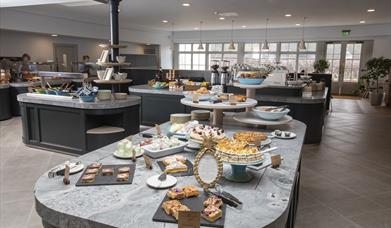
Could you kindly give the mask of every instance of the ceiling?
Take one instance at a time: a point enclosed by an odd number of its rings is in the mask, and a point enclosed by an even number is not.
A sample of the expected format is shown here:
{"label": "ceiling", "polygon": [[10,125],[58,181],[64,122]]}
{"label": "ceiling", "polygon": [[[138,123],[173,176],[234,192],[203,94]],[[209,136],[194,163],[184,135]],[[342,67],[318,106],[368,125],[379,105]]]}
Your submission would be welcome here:
{"label": "ceiling", "polygon": [[[378,24],[391,23],[391,0],[281,0],[122,0],[120,4],[120,27],[125,28],[139,28],[159,30],[171,30],[171,23],[175,23],[175,30],[192,30],[199,26],[199,22],[203,20],[203,29],[211,30],[230,29],[231,25],[231,20],[235,20],[235,28],[241,28],[245,25],[247,29],[264,28],[266,18],[270,19],[269,27],[276,28],[295,27],[297,23],[302,23],[304,15],[307,19],[305,25],[314,27],[323,26],[348,25],[360,24],[363,19],[368,24]],[[26,12],[63,18],[80,21],[103,24],[109,24],[108,5],[103,4],[71,7],[59,4],[46,4],[48,5],[14,7],[14,9]],[[228,17],[224,20],[219,20],[219,16],[214,14],[217,12],[235,12],[239,15],[235,17]],[[186,7],[181,5],[185,2],[190,2],[192,6]],[[371,8],[376,9],[371,14],[366,11]],[[285,17],[284,14],[291,14],[291,17]],[[168,20],[168,23],[162,23],[162,20]],[[65,0],[49,0],[63,2]]]}

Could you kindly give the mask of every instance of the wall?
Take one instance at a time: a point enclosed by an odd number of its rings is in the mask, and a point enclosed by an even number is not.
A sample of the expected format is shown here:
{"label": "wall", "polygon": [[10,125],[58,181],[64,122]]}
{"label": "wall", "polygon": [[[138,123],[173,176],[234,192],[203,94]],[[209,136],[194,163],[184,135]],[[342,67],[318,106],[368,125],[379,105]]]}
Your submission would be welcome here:
{"label": "wall", "polygon": [[[57,34],[61,35],[85,38],[92,38],[96,39],[109,40],[109,26],[97,22],[95,23],[91,23],[73,20],[69,20],[62,18],[52,17],[19,11],[16,9],[4,8],[0,8],[0,29],[23,31],[47,34]],[[161,47],[160,53],[161,59],[161,64],[163,68],[171,68],[172,59],[171,50],[169,49],[170,43],[168,36],[169,32],[157,31],[147,31],[140,29],[128,29],[120,28],[120,38],[121,42],[131,42],[143,44],[159,44]],[[2,46],[5,44],[0,44]]]}
{"label": "wall", "polygon": [[378,38],[374,40],[373,55],[374,57],[378,57],[383,56],[391,59],[391,36],[386,37]]}
{"label": "wall", "polygon": [[[48,34],[43,34],[5,30],[0,30],[0,56],[12,56],[10,57],[20,56],[24,53],[28,53],[32,56],[32,61],[36,61],[43,62],[49,60],[53,60],[53,44],[58,43],[74,44],[78,45],[78,50],[79,60],[81,61],[83,55],[89,55],[92,62],[100,56],[102,49],[97,45],[108,42],[104,40],[63,36],[53,37]],[[143,54],[144,49],[144,45],[126,42],[122,42],[128,46],[126,49],[121,49],[121,54]]]}

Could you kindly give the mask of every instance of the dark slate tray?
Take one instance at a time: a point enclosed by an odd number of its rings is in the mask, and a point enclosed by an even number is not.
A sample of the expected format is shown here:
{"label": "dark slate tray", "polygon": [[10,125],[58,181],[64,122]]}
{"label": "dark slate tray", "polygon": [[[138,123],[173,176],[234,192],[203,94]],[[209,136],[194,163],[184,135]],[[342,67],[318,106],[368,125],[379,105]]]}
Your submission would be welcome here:
{"label": "dark slate tray", "polygon": [[[76,184],[76,186],[89,186],[110,185],[115,185],[132,184],[133,176],[134,178],[135,169],[135,165],[133,164],[125,164],[121,165],[103,165],[96,176],[95,181],[91,183],[83,183],[82,181],[82,177],[86,171],[88,169],[86,168]],[[118,171],[118,168],[125,167],[127,166],[130,167],[129,179],[126,181],[120,182],[116,180],[117,175]],[[105,168],[111,168],[115,169],[113,175],[109,176],[104,176],[101,174],[101,170]]]}
{"label": "dark slate tray", "polygon": [[[203,203],[210,195],[208,195],[203,192],[202,191],[199,197],[186,198],[178,201],[190,208],[191,211],[197,211],[201,212],[203,208],[204,208]],[[157,209],[152,219],[152,220],[156,222],[177,223],[176,219],[172,216],[165,213],[164,209],[162,207],[163,202],[170,200],[167,195],[165,197]],[[222,211],[222,217],[213,223],[210,222],[201,217],[200,225],[202,226],[213,227],[220,227],[220,228],[224,227],[225,218],[226,212],[226,204],[224,204],[221,209]]]}
{"label": "dark slate tray", "polygon": [[[176,177],[186,176],[190,176],[194,175],[193,170],[193,164],[187,159],[185,163],[186,164],[188,168],[186,172],[170,173],[168,174]],[[166,167],[164,163],[162,162],[164,161],[157,161],[157,163],[162,171],[164,172],[165,171],[165,167]]]}

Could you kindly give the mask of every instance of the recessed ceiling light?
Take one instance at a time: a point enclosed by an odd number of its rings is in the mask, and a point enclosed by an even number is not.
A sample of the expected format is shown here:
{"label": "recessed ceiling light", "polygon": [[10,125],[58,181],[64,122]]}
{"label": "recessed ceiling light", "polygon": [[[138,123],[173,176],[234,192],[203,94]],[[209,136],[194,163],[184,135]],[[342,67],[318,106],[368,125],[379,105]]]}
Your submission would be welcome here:
{"label": "recessed ceiling light", "polygon": [[297,23],[299,24],[295,24],[296,26],[300,26],[302,24]]}
{"label": "recessed ceiling light", "polygon": [[375,12],[375,9],[368,9],[367,12]]}
{"label": "recessed ceiling light", "polygon": [[191,3],[182,3],[182,6],[187,7],[191,6]]}
{"label": "recessed ceiling light", "polygon": [[293,15],[289,14],[285,14],[285,17],[291,17]]}
{"label": "recessed ceiling light", "polygon": [[240,26],[243,28],[244,28],[248,27],[245,25]]}
{"label": "recessed ceiling light", "polygon": [[162,20],[162,23],[168,23],[168,20]]}
{"label": "recessed ceiling light", "polygon": [[52,37],[58,37],[58,35],[56,34],[51,34]]}
{"label": "recessed ceiling light", "polygon": [[196,27],[195,26],[194,30],[198,30],[200,28]]}
{"label": "recessed ceiling light", "polygon": [[219,17],[219,20],[225,20],[225,18],[223,17]]}
{"label": "recessed ceiling light", "polygon": [[360,23],[363,24],[367,22],[365,20],[361,20]]}

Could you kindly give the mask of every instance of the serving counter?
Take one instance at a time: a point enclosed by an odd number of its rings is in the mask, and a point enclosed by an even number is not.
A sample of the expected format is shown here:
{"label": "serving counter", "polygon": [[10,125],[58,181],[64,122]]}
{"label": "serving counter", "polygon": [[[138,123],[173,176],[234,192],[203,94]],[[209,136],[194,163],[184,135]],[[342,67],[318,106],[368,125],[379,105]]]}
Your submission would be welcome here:
{"label": "serving counter", "polygon": [[10,88],[8,84],[0,84],[0,121],[8,119],[12,117],[11,113],[10,98]]}
{"label": "serving counter", "polygon": [[[146,178],[162,173],[154,160],[152,170],[146,169],[143,158],[136,160],[136,170],[132,185],[91,186],[87,187],[76,187],[75,184],[80,177],[81,173],[70,176],[71,185],[63,185],[62,177],[58,176],[52,179],[48,179],[48,174],[44,173],[38,180],[35,187],[36,210],[41,217],[46,228],[66,228],[70,227],[87,228],[104,228],[113,227],[130,228],[178,227],[174,224],[157,222],[152,221],[152,217],[159,206],[167,191],[152,189],[146,185]],[[276,169],[272,168],[267,168],[260,171],[250,171],[256,177],[248,183],[235,183],[222,179],[218,182],[224,189],[240,199],[243,203],[241,208],[227,207],[224,227],[228,228],[247,227],[293,227],[298,199],[298,192],[300,177],[300,167],[301,153],[306,127],[303,123],[293,120],[282,129],[296,132],[297,138],[290,140],[273,139],[271,146],[278,146],[277,153],[282,155],[284,159],[280,167]],[[127,164],[134,163],[130,160],[123,160],[115,158],[112,154],[118,146],[114,143],[74,159],[73,161],[80,161],[86,166],[93,162],[99,162],[103,164]],[[227,135],[231,136],[235,132],[241,130],[255,130],[226,119],[223,127]],[[178,181],[177,186],[182,186],[190,184],[200,187],[193,175],[183,177],[177,177]],[[187,152],[180,153],[193,162],[195,154]],[[167,133],[170,126],[167,122],[161,126],[162,132]],[[230,172],[230,166],[224,163],[224,172]],[[156,134],[155,129],[149,129],[148,133]],[[134,135],[133,140],[138,141],[140,136]]]}
{"label": "serving counter", "polygon": [[[322,137],[324,121],[324,117],[326,114],[326,108],[328,92],[327,86],[323,91],[312,92],[310,96],[303,95],[298,88],[281,86],[271,88],[267,87],[263,88],[257,92],[254,98],[259,103],[256,105],[288,105],[290,109],[289,115],[307,125],[307,134],[305,138],[305,144],[320,143]],[[130,94],[140,96],[142,100],[141,109],[141,122],[145,125],[153,125],[156,123],[162,123],[168,121],[171,113],[188,113],[194,109],[181,104],[180,100],[184,97],[182,92],[178,91],[170,91],[167,89],[154,89],[147,85],[138,85],[129,87]],[[246,90],[231,86],[228,86],[227,91],[237,94],[245,94]],[[238,111],[245,111],[239,109]]]}
{"label": "serving counter", "polygon": [[30,146],[40,147],[57,151],[75,154],[83,154],[109,144],[131,134],[138,133],[140,123],[139,116],[140,98],[136,96],[128,96],[126,100],[118,100],[87,102],[85,103],[79,101],[79,99],[55,100],[38,97],[27,94],[21,94],[17,96],[20,105],[23,129],[23,142]]}

